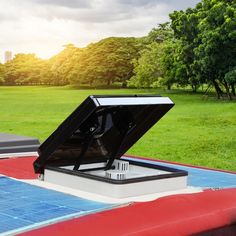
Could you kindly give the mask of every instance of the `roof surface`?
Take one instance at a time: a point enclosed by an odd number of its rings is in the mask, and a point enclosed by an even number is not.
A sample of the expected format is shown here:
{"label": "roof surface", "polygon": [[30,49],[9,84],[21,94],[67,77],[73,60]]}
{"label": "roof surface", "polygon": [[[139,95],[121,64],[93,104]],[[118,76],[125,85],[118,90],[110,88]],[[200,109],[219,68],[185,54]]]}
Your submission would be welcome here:
{"label": "roof surface", "polygon": [[[133,159],[150,163],[155,163],[159,165],[169,165],[173,167],[189,171],[189,179],[188,186],[202,188],[203,192],[187,194],[177,194],[169,196],[160,197],[153,201],[149,201],[140,203],[133,203],[125,206],[118,204],[112,204],[98,201],[98,199],[90,200],[64,193],[40,187],[27,183],[29,179],[33,180],[37,177],[34,173],[32,164],[36,157],[1,159],[0,163],[0,200],[0,207],[1,235],[11,235],[21,233],[28,235],[79,235],[107,235],[112,230],[116,230],[110,235],[123,235],[128,232],[131,235],[145,235],[143,234],[154,235],[161,231],[165,235],[176,235],[172,232],[185,233],[201,233],[211,229],[230,230],[236,234],[236,228],[232,226],[236,223],[236,174],[227,172],[190,166],[186,166],[174,163],[165,163],[161,161],[125,156],[124,159]],[[145,217],[148,213],[149,217]]]}

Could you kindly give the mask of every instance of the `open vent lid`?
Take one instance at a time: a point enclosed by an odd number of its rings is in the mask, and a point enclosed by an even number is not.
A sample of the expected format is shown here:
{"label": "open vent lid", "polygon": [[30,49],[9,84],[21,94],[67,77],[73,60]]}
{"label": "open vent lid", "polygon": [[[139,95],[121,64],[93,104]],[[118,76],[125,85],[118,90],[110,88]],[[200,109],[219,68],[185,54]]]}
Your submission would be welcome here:
{"label": "open vent lid", "polygon": [[111,168],[114,159],[118,159],[156,123],[174,104],[168,97],[139,95],[125,96],[97,96],[90,96],[80,105],[74,111],[48,138],[39,148],[39,156],[34,163],[34,168],[36,173],[43,173],[46,165],[58,166],[63,165],[73,165],[75,170],[79,169],[81,163],[91,163],[99,161],[107,161],[105,169]]}

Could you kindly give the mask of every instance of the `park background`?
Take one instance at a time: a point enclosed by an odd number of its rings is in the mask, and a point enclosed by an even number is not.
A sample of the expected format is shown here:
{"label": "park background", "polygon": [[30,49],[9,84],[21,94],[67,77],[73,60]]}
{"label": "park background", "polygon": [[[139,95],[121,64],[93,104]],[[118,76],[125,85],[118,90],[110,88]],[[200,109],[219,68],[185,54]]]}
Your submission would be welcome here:
{"label": "park background", "polygon": [[0,66],[0,109],[1,119],[0,132],[13,133],[38,137],[41,142],[89,95],[96,94],[159,94],[163,96],[168,96],[175,102],[175,107],[139,141],[127,153],[177,162],[236,171],[236,112],[235,95],[236,73],[236,3],[232,0],[203,0],[194,7],[171,12],[169,22],[158,24],[144,37],[109,37],[80,48],[70,43],[66,44],[61,52],[48,59],[42,59],[31,53],[18,53],[10,60]]}

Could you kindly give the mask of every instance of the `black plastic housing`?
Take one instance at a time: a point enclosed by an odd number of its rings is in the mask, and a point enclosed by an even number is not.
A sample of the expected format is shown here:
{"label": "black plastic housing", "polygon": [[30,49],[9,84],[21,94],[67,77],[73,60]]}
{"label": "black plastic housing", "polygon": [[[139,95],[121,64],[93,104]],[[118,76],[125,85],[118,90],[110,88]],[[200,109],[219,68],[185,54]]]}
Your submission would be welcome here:
{"label": "black plastic housing", "polygon": [[72,113],[49,137],[38,149],[39,156],[34,163],[34,168],[36,173],[44,173],[45,166],[56,167],[69,165],[73,165],[75,170],[79,170],[80,164],[98,162],[107,162],[105,169],[110,169],[114,160],[119,158],[136,142],[167,112],[175,105],[168,97],[145,95],[111,96],[97,96],[90,96],[80,105]]}

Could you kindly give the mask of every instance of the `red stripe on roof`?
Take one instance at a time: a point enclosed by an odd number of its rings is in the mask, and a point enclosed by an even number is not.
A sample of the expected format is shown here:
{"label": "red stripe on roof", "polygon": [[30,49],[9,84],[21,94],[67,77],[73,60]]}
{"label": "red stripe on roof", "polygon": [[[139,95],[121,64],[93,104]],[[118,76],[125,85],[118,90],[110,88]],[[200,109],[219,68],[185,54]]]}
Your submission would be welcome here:
{"label": "red stripe on roof", "polygon": [[208,232],[218,233],[216,235],[236,235],[236,188],[213,191],[208,191],[199,193],[174,195],[160,198],[154,201],[141,203],[137,203],[127,206],[82,217],[59,223],[25,233],[21,234],[23,236],[47,236],[51,235],[64,236],[84,235],[89,236],[104,236],[109,235],[116,236],[121,235],[138,236],[149,235],[147,236],[166,235],[187,235],[207,233],[206,235],[214,235]]}
{"label": "red stripe on roof", "polygon": [[35,161],[36,157],[20,157],[18,158],[0,159],[0,174],[19,179],[36,179],[38,175],[35,174],[33,168],[33,162]]}

